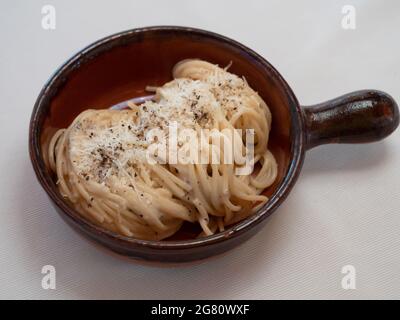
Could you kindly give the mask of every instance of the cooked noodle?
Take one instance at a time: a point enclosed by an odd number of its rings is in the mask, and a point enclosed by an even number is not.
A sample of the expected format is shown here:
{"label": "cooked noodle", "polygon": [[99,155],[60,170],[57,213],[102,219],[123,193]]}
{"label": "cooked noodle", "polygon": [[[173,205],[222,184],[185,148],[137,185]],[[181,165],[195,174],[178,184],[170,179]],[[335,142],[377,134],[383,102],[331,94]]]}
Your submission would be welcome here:
{"label": "cooked noodle", "polygon": [[[173,68],[174,80],[159,88],[151,87],[156,93],[154,101],[147,101],[140,105],[130,104],[127,110],[86,110],[79,115],[68,128],[58,130],[49,143],[48,160],[51,170],[55,172],[60,193],[69,200],[80,214],[91,221],[119,234],[140,239],[159,240],[167,238],[177,232],[184,221],[200,224],[202,231],[201,236],[211,235],[248,216],[269,199],[261,192],[273,183],[277,174],[277,163],[267,147],[271,123],[271,115],[267,105],[257,93],[249,87],[245,80],[217,66],[201,60],[183,60]],[[144,156],[149,149],[149,141],[145,133],[152,129],[164,130],[174,120],[179,123],[178,134],[184,129],[192,129],[200,136],[200,129],[212,129],[212,134],[206,137],[206,147],[201,146],[201,150],[211,157],[216,154],[223,155],[228,153],[226,147],[216,144],[212,136],[228,141],[242,156],[247,149],[244,134],[238,134],[235,129],[254,129],[254,158],[255,168],[251,174],[240,175],[235,171],[243,165],[235,161],[231,163],[171,163],[168,151],[164,163],[149,163]],[[196,146],[186,141],[178,141],[178,149],[193,151]],[[226,134],[226,129],[233,131],[232,135]]]}

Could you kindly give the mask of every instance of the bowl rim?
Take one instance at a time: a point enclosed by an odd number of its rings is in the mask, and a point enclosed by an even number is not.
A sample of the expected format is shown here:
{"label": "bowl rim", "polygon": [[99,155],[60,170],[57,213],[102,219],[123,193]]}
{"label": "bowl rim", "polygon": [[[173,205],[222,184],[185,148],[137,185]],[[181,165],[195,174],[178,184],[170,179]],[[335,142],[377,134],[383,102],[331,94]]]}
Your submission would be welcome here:
{"label": "bowl rim", "polygon": [[[53,73],[40,92],[35,103],[30,120],[29,133],[29,152],[32,165],[38,180],[50,198],[60,210],[64,214],[81,228],[86,229],[90,234],[105,237],[112,241],[116,241],[125,245],[145,247],[156,249],[184,249],[215,244],[237,236],[251,229],[270,216],[285,199],[292,188],[297,179],[303,163],[305,151],[305,144],[304,123],[300,106],[294,93],[280,73],[265,59],[253,50],[234,40],[216,33],[196,28],[180,26],[165,26],[161,25],[130,29],[109,35],[96,41],[80,50],[65,62]],[[72,68],[76,68],[82,58],[96,49],[118,38],[130,37],[136,34],[141,34],[147,32],[173,32],[191,34],[225,43],[247,55],[257,63],[260,67],[268,70],[280,84],[284,90],[289,104],[291,123],[290,137],[292,142],[290,153],[292,158],[285,176],[280,184],[263,207],[250,216],[222,232],[209,236],[195,239],[166,241],[162,240],[145,240],[127,237],[108,230],[91,222],[83,217],[63,199],[54,186],[54,182],[48,173],[41,153],[39,117],[48,97],[48,92],[53,85],[64,73]]]}

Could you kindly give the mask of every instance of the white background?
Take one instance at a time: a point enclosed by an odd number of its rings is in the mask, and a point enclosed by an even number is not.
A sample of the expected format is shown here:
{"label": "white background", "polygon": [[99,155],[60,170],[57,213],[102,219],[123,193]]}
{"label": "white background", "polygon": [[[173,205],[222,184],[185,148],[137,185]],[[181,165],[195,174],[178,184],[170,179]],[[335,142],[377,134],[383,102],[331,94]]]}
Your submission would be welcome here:
{"label": "white background", "polygon": [[[278,298],[400,298],[400,139],[400,129],[383,142],[365,145],[331,145],[317,148],[307,154],[302,174],[288,199],[277,211],[258,235],[233,251],[199,265],[171,268],[157,268],[138,265],[116,257],[98,249],[71,230],[52,209],[46,195],[36,180],[28,156],[28,125],[32,107],[42,86],[56,68],[81,48],[100,38],[115,32],[136,27],[166,24],[193,26],[217,32],[242,42],[269,60],[284,76],[302,104],[312,104],[358,89],[370,88],[385,90],[400,102],[400,47],[399,42],[400,20],[400,1],[204,1],[5,1],[0,1],[0,85],[1,108],[0,119],[0,173],[0,298],[90,298],[148,298],[223,298],[273,299]],[[56,30],[46,31],[41,28],[41,7],[50,3],[56,7]],[[41,267],[48,264],[55,265],[57,274],[56,290],[41,289]],[[356,290],[343,290],[341,286],[341,268],[348,263],[356,267]],[[346,4],[355,5],[357,30],[345,30],[341,27],[342,7]]]}

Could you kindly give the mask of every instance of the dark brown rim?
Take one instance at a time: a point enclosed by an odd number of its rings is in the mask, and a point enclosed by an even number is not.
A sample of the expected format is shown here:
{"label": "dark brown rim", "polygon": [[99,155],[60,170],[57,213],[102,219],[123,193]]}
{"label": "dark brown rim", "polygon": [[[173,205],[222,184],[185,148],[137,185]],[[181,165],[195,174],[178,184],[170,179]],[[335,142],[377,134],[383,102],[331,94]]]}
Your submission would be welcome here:
{"label": "dark brown rim", "polygon": [[[64,63],[51,77],[44,86],[37,99],[32,112],[29,131],[29,151],[32,164],[37,177],[40,183],[49,196],[60,209],[70,218],[89,231],[104,235],[113,241],[124,242],[134,245],[138,245],[156,249],[184,249],[213,244],[221,242],[230,237],[235,237],[257,225],[273,213],[284,200],[293,186],[299,174],[304,158],[305,148],[304,150],[305,133],[301,110],[297,98],[285,80],[273,66],[257,53],[232,39],[215,33],[190,27],[172,26],[154,26],[150,27],[137,28],[110,35],[93,43],[80,51]],[[210,236],[198,239],[178,241],[155,241],[135,239],[120,235],[98,226],[83,218],[72,208],[67,203],[54,188],[54,183],[51,178],[46,172],[45,164],[41,155],[39,121],[39,112],[48,98],[47,94],[52,85],[62,76],[64,72],[78,67],[81,59],[106,43],[117,38],[128,37],[133,34],[140,34],[148,31],[157,32],[170,32],[189,33],[207,37],[228,44],[257,63],[262,68],[268,69],[282,85],[285,90],[290,107],[291,121],[291,154],[292,158],[287,174],[280,185],[267,202],[258,212],[223,232]]]}

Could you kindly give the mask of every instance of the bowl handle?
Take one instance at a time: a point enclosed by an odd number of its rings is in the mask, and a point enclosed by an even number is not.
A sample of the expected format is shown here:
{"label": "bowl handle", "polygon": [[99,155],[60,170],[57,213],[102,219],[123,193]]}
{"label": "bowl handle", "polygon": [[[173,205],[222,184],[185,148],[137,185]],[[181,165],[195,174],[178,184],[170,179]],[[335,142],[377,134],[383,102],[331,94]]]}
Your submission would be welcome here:
{"label": "bowl handle", "polygon": [[305,128],[306,140],[306,148],[309,149],[322,144],[335,143],[363,143],[381,140],[393,132],[399,124],[399,110],[397,104],[391,96],[383,92],[374,90],[363,90],[347,94],[332,100],[315,105],[303,107],[303,116]]}

